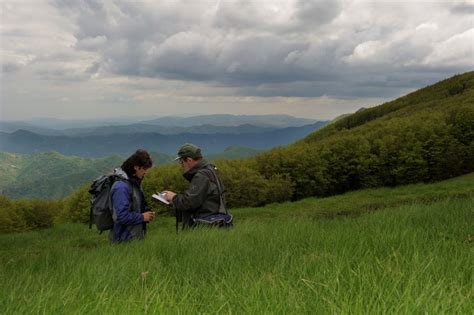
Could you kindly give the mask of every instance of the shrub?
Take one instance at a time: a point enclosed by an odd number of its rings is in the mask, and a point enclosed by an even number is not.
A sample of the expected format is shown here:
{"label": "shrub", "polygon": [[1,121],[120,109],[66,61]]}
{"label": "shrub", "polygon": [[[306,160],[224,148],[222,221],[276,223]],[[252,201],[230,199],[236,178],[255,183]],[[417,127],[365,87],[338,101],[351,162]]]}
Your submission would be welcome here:
{"label": "shrub", "polygon": [[19,232],[27,230],[27,226],[24,218],[22,213],[18,212],[13,203],[6,197],[0,195],[0,233],[4,233]]}
{"label": "shrub", "polygon": [[75,192],[66,199],[66,209],[65,213],[66,219],[70,222],[84,223],[88,223],[90,215],[90,195],[88,191],[91,186],[87,185],[80,189]]}

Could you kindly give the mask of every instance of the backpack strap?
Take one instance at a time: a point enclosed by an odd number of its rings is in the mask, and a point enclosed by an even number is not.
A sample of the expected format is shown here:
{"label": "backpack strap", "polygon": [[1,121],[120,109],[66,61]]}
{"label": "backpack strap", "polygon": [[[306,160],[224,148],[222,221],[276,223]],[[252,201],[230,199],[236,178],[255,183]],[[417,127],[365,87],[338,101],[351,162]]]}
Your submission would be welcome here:
{"label": "backpack strap", "polygon": [[176,233],[178,233],[179,222],[183,221],[182,220],[181,213],[177,208],[175,208],[175,212],[176,226]]}
{"label": "backpack strap", "polygon": [[89,222],[89,229],[92,229],[93,219],[93,211],[92,207],[90,207],[90,211]]}
{"label": "backpack strap", "polygon": [[225,203],[224,196],[223,196],[225,191],[224,190],[222,186],[222,184],[216,173],[216,169],[214,165],[209,164],[203,171],[207,174],[211,174],[210,176],[208,175],[209,179],[215,183],[217,187],[219,195],[220,201],[219,208],[218,212],[221,213],[228,214]]}

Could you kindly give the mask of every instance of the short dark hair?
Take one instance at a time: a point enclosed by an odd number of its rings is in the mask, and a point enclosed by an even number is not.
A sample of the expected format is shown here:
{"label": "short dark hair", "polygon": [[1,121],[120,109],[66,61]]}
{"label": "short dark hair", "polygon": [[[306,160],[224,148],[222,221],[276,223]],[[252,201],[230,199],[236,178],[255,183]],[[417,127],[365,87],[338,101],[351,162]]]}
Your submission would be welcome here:
{"label": "short dark hair", "polygon": [[180,160],[184,160],[188,158],[193,160],[194,161],[199,161],[203,159],[202,157],[184,157],[180,158]]}
{"label": "short dark hair", "polygon": [[139,149],[124,161],[121,167],[124,172],[130,177],[134,175],[135,171],[134,166],[142,167],[146,169],[151,168],[153,163],[151,157],[147,151],[143,149]]}

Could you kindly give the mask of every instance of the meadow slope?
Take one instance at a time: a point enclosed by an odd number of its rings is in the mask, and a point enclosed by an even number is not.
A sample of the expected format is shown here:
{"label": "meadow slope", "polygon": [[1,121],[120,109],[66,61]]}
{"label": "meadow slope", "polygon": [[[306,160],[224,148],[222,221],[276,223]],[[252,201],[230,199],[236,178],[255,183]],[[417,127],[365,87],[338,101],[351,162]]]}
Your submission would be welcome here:
{"label": "meadow slope", "polygon": [[202,230],[175,233],[173,218],[161,218],[151,224],[147,241],[115,246],[108,245],[105,235],[100,235],[83,225],[64,225],[41,231],[0,236],[0,308],[3,314],[34,313],[66,313],[70,314],[103,313],[300,313],[468,313],[474,308],[473,295],[474,189],[474,173],[469,175],[434,184],[420,184],[388,189],[365,190],[322,199],[313,198],[261,208],[234,209],[236,228],[230,231]]}

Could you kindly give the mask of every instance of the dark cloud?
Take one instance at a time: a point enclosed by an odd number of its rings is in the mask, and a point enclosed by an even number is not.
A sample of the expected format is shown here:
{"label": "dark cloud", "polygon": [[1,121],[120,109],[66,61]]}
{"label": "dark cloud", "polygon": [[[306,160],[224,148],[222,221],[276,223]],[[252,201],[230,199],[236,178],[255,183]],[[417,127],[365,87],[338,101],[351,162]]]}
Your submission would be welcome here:
{"label": "dark cloud", "polygon": [[297,4],[296,16],[299,25],[307,27],[313,27],[326,24],[330,22],[336,18],[340,14],[342,7],[341,1],[338,0],[330,1],[319,0],[315,1],[299,0]]}
{"label": "dark cloud", "polygon": [[14,63],[3,63],[1,66],[1,71],[5,73],[10,73],[15,72],[21,69],[22,66],[18,64]]}
{"label": "dark cloud", "polygon": [[91,66],[87,68],[85,72],[92,75],[98,73],[100,69],[100,63],[96,62],[91,65]]}
{"label": "dark cloud", "polygon": [[462,2],[464,3],[459,3],[452,5],[451,9],[450,9],[452,13],[462,15],[474,15],[474,4],[471,2]]}
{"label": "dark cloud", "polygon": [[[299,0],[277,4],[270,1],[260,2],[247,0],[231,1],[206,1],[202,2],[178,1],[168,3],[85,0],[81,1],[55,0],[53,4],[62,11],[67,12],[77,25],[75,49],[92,52],[98,57],[85,69],[86,74],[101,72],[119,75],[189,81],[205,81],[215,84],[240,88],[239,93],[262,96],[313,96],[330,95],[338,97],[355,96],[393,96],[405,88],[432,81],[423,73],[431,73],[440,62],[452,57],[433,41],[446,41],[453,33],[437,38],[437,25],[426,23],[402,4],[392,3],[388,6],[371,4],[367,5],[341,1]],[[472,12],[473,5],[466,3],[451,6],[453,13]],[[406,79],[411,74],[421,82]],[[343,22],[337,20],[344,14]]]}
{"label": "dark cloud", "polygon": [[298,97],[315,98],[325,96],[329,97],[344,98],[387,97],[394,97],[400,95],[401,91],[407,90],[407,87],[395,86],[390,86],[385,80],[381,81],[366,80],[362,77],[360,81],[344,80],[341,77],[339,80],[309,81],[303,81],[280,84],[264,84],[252,87],[248,86],[240,90],[240,95],[247,95],[263,97],[272,97],[276,96],[289,97]]}
{"label": "dark cloud", "polygon": [[213,26],[227,30],[256,29],[254,28],[260,29],[265,26],[264,16],[260,16],[258,9],[257,11],[255,2],[247,0],[234,1],[236,2],[226,1],[220,1],[217,5],[215,16],[213,18]]}
{"label": "dark cloud", "polygon": [[66,69],[54,68],[56,69],[40,69],[36,71],[36,75],[37,74],[41,80],[55,81],[62,82],[77,82],[87,80],[90,76],[85,73],[76,72]]}
{"label": "dark cloud", "polygon": [[339,15],[342,9],[341,0],[335,0],[331,1],[323,0],[299,0],[294,3],[281,3],[270,1],[263,1],[240,0],[236,1],[219,1],[217,7],[216,11],[212,19],[213,26],[227,31],[232,30],[250,30],[253,32],[268,32],[276,34],[301,32],[309,29],[313,31],[321,26],[329,23]]}

